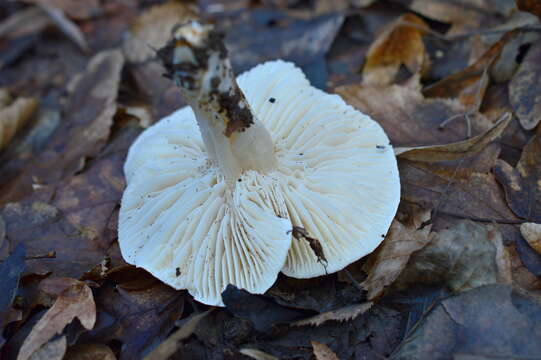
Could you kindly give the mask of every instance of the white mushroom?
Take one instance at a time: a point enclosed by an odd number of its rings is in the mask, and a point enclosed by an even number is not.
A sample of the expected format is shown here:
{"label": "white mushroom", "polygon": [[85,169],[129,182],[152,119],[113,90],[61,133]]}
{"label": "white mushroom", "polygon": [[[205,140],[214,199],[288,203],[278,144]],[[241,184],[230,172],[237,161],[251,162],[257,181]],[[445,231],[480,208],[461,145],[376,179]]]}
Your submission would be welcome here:
{"label": "white mushroom", "polygon": [[222,305],[221,293],[229,283],[253,293],[263,293],[273,284],[280,271],[291,277],[302,278],[314,277],[337,271],[374,250],[382,240],[396,212],[400,195],[400,188],[396,161],[388,139],[381,127],[367,116],[348,106],[338,95],[330,95],[311,87],[301,70],[292,64],[279,60],[259,65],[235,79],[221,38],[211,25],[202,25],[194,21],[176,28],[171,42],[159,52],[170,77],[176,82],[189,105],[161,120],[144,132],[131,147],[124,169],[128,185],[123,197],[119,223],[119,241],[122,253],[127,262],[146,269],[159,279],[178,289],[187,289],[197,300],[210,305]]}

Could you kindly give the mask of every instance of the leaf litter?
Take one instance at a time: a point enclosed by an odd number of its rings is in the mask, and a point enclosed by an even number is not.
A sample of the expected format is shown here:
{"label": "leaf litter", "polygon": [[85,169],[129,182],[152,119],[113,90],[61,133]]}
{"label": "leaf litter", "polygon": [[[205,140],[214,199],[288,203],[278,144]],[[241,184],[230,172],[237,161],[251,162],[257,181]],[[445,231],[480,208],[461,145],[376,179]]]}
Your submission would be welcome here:
{"label": "leaf litter", "polygon": [[[539,76],[539,2],[533,1],[427,1],[243,1],[201,0],[192,2],[116,0],[110,2],[61,0],[0,3],[0,87],[11,99],[1,105],[0,115],[18,103],[11,117],[0,116],[0,125],[10,117],[16,120],[3,130],[0,154],[0,253],[2,276],[2,315],[0,351],[1,358],[93,358],[284,359],[478,358],[504,354],[509,357],[530,357],[539,354],[538,343],[541,290],[541,255],[539,251],[539,87],[535,81]],[[348,103],[373,117],[386,130],[397,153],[402,189],[401,205],[392,226],[378,250],[339,272],[314,279],[289,279],[282,275],[266,294],[253,295],[231,287],[223,294],[226,309],[212,309],[194,301],[185,291],[174,291],[145,272],[123,263],[116,240],[119,204],[124,186],[122,167],[128,148],[142,128],[184,104],[174,86],[161,76],[162,70],[153,52],[163,44],[174,24],[195,17],[212,19],[224,30],[236,72],[263,61],[279,57],[297,62],[316,86],[341,95]]]}

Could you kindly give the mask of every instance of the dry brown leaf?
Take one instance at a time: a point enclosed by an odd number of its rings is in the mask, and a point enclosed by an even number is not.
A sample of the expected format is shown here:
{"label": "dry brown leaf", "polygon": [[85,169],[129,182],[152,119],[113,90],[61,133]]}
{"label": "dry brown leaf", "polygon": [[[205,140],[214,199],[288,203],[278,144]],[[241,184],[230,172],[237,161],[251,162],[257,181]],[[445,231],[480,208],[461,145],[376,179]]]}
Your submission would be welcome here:
{"label": "dry brown leaf", "polygon": [[132,26],[127,38],[123,45],[123,50],[128,60],[132,62],[142,62],[155,57],[155,51],[152,49],[158,49],[164,46],[171,36],[171,32],[174,26],[195,17],[194,12],[189,4],[175,1],[168,1],[166,3],[154,6],[142,13]]}
{"label": "dry brown leaf", "polygon": [[474,63],[466,68],[443,79],[427,87],[423,92],[426,97],[451,98],[459,100],[465,107],[468,113],[470,113],[478,110],[482,102],[487,87],[489,82],[489,73],[491,65],[497,60],[507,43],[511,42],[518,37],[519,31],[512,31],[507,33],[498,41],[494,44]]}
{"label": "dry brown leaf", "polygon": [[79,20],[83,20],[91,18],[96,16],[101,13],[101,6],[99,0],[87,0],[83,1],[77,0],[22,0],[23,2],[31,4],[42,5],[50,6],[55,8],[60,9],[67,15],[71,18]]}
{"label": "dry brown leaf", "polygon": [[376,39],[369,49],[363,71],[363,84],[368,85],[388,85],[392,83],[402,64],[413,74],[419,74],[425,71],[428,63],[428,58],[425,52],[425,48],[422,38],[424,32],[424,28],[428,29],[426,23],[418,17],[412,14],[405,14],[389,25]]}
{"label": "dry brown leaf", "polygon": [[15,135],[17,131],[25,125],[34,113],[38,106],[38,101],[33,98],[18,98],[12,102],[8,91],[4,89],[0,89],[0,150],[6,146]]}
{"label": "dry brown leaf", "polygon": [[107,345],[101,344],[78,344],[69,347],[67,351],[63,360],[115,360],[117,359],[113,351]]}
{"label": "dry brown leaf", "polygon": [[37,7],[29,7],[15,13],[0,23],[0,38],[4,38],[11,39],[41,32],[43,29],[51,23],[50,19],[42,10]]}
{"label": "dry brown leaf", "polygon": [[411,284],[417,284],[446,285],[454,291],[463,291],[484,285],[496,283],[511,283],[511,265],[509,255],[504,251],[501,233],[492,225],[486,225],[461,219],[447,229],[432,233],[430,243],[421,250],[412,255],[409,262],[397,281],[398,287],[405,287]]}
{"label": "dry brown leaf", "polygon": [[278,360],[280,359],[276,357],[266,353],[260,350],[251,348],[242,348],[239,350],[239,354],[240,353],[256,360]]}
{"label": "dry brown leaf", "polygon": [[66,352],[67,346],[67,341],[65,336],[62,336],[57,339],[48,342],[31,355],[29,359],[32,360],[62,360]]}
{"label": "dry brown leaf", "polygon": [[336,354],[325,344],[314,341],[311,341],[311,342],[316,360],[340,360]]}
{"label": "dry brown leaf", "polygon": [[524,129],[529,130],[533,129],[538,125],[541,119],[541,39],[532,45],[509,84],[509,100],[514,111]]}
{"label": "dry brown leaf", "polygon": [[509,164],[502,160],[498,160],[494,169],[497,180],[501,183],[505,190],[506,198],[509,206],[517,216],[532,222],[541,223],[541,135],[536,135],[531,140],[524,148],[520,160],[515,168],[511,167]]}
{"label": "dry brown leaf", "polygon": [[398,277],[406,265],[412,253],[424,247],[429,241],[429,236],[431,225],[427,225],[421,228],[431,217],[429,210],[419,210],[411,216],[408,222],[404,224],[395,219],[392,224],[388,234],[383,242],[370,257],[364,268],[368,275],[367,279],[361,284],[368,292],[367,296],[370,301],[382,295],[385,287],[391,285]]}
{"label": "dry brown leaf", "polygon": [[395,153],[398,157],[414,161],[422,161],[429,162],[436,161],[455,160],[471,156],[483,150],[488,144],[501,136],[502,132],[506,129],[512,118],[511,114],[507,113],[502,116],[495,124],[492,128],[481,134],[463,141],[444,145],[413,147],[403,147],[395,148]]}
{"label": "dry brown leaf", "polygon": [[59,29],[83,51],[85,52],[89,51],[88,45],[84,35],[77,25],[72,21],[68,18],[67,18],[62,10],[49,5],[43,4],[37,5],[48,15],[53,23],[56,24]]}
{"label": "dry brown leaf", "polygon": [[309,318],[296,321],[291,324],[293,326],[319,326],[324,323],[328,321],[337,321],[342,322],[352,320],[369,310],[373,304],[372,302],[367,302],[361,304],[353,305],[334,310],[319,314]]}
{"label": "dry brown leaf", "polygon": [[521,235],[527,240],[528,244],[540,254],[541,254],[541,224],[535,223],[523,223],[520,227]]}
{"label": "dry brown leaf", "polygon": [[[346,102],[369,115],[382,126],[392,142],[393,146],[424,146],[438,144],[442,144],[464,140],[467,134],[467,127],[465,121],[452,121],[443,131],[438,129],[441,123],[451,118],[462,117],[468,111],[458,100],[442,99],[426,99],[420,92],[420,87],[417,82],[413,81],[405,85],[379,86],[368,86],[350,85],[337,88],[336,92],[343,97]],[[476,113],[471,115],[473,134],[478,134],[486,131],[494,125],[483,116]]]}
{"label": "dry brown leaf", "polygon": [[467,33],[482,26],[492,25],[486,20],[499,20],[498,16],[492,19],[491,16],[495,13],[506,16],[514,10],[514,4],[510,1],[506,1],[506,5],[500,8],[495,6],[492,2],[484,0],[461,0],[457,1],[439,0],[433,0],[429,1],[423,0],[413,0],[409,5],[410,9],[431,19],[451,24],[451,28],[447,31],[447,35],[454,35]]}
{"label": "dry brown leaf", "polygon": [[54,304],[43,316],[34,327],[26,339],[25,339],[16,360],[26,360],[30,358],[34,352],[38,350],[50,339],[55,335],[61,333],[65,327],[77,316],[82,326],[89,330],[93,328],[96,320],[96,308],[91,290],[84,282],[78,282],[60,293]]}
{"label": "dry brown leaf", "polygon": [[541,1],[539,0],[515,0],[518,9],[531,13],[535,15],[541,20]]}

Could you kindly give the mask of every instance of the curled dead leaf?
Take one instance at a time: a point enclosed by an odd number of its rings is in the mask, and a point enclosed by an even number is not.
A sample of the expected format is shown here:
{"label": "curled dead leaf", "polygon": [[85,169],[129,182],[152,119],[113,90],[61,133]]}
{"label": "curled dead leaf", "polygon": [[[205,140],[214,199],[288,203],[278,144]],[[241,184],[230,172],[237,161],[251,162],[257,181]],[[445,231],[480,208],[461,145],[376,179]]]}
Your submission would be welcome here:
{"label": "curled dead leaf", "polygon": [[535,223],[525,223],[521,225],[520,230],[522,235],[526,240],[530,246],[534,249],[541,255],[541,224]]}
{"label": "curled dead leaf", "polygon": [[360,304],[353,305],[330,311],[319,314],[309,318],[293,322],[291,326],[319,326],[324,323],[328,321],[337,321],[342,322],[352,320],[369,310],[373,304],[372,302],[368,302]]}
{"label": "curled dead leaf", "polygon": [[454,291],[458,292],[489,284],[500,283],[509,283],[511,279],[511,266],[509,256],[503,246],[501,233],[492,225],[485,225],[464,220],[460,220],[447,229],[435,232],[431,236],[430,243],[421,250],[412,255],[409,262],[397,281],[400,288],[413,284],[447,285]]}
{"label": "curled dead leaf", "polygon": [[397,156],[408,160],[429,162],[438,161],[454,160],[471,156],[481,151],[491,142],[499,138],[510,122],[512,118],[510,113],[506,113],[496,122],[492,128],[481,134],[463,141],[443,145],[412,147],[399,147],[394,149]]}
{"label": "curled dead leaf", "polygon": [[338,356],[325,344],[314,341],[311,341],[311,342],[316,360],[339,360]]}
{"label": "curled dead leaf", "polygon": [[538,125],[541,120],[541,83],[539,80],[541,77],[541,39],[531,46],[519,67],[516,73],[509,84],[509,100],[514,111],[524,129],[529,130],[533,129]]}
{"label": "curled dead leaf", "polygon": [[425,71],[429,62],[422,39],[422,36],[428,27],[426,23],[418,17],[412,14],[405,14],[388,26],[376,39],[369,49],[363,71],[363,84],[368,85],[387,85],[392,83],[398,73],[401,65],[404,65],[413,74],[419,74]]}
{"label": "curled dead leaf", "polygon": [[498,181],[504,188],[506,196],[507,202],[509,206],[517,216],[532,222],[541,223],[541,136],[535,135],[524,148],[520,159],[515,169],[503,160],[498,160],[494,169],[494,172]]}
{"label": "curled dead leaf", "polygon": [[77,282],[72,284],[60,293],[52,307],[47,311],[34,327],[26,339],[25,339],[16,360],[27,360],[50,339],[57,334],[61,333],[65,327],[77,316],[82,326],[88,330],[93,329],[96,319],[96,308],[91,289],[84,282]]}
{"label": "curled dead leaf", "polygon": [[503,36],[484,53],[476,62],[462,70],[447,77],[431,85],[424,89],[423,94],[428,97],[449,98],[456,99],[461,102],[469,113],[479,110],[481,104],[487,87],[489,83],[489,73],[491,65],[498,59],[502,51],[507,44],[517,38],[520,33],[519,31],[510,31]]}
{"label": "curled dead leaf", "polygon": [[6,89],[0,89],[0,149],[6,146],[15,135],[17,131],[21,129],[28,121],[34,113],[38,106],[38,101],[33,98],[25,98],[21,97],[16,99],[13,101],[9,93]]}
{"label": "curled dead leaf", "polygon": [[525,11],[531,13],[535,15],[541,20],[541,1],[537,0],[515,0],[517,8],[520,10]]}
{"label": "curled dead leaf", "polygon": [[174,26],[195,17],[195,14],[191,7],[185,3],[174,1],[169,1],[162,4],[153,6],[149,10],[144,12],[133,24],[126,40],[123,45],[123,51],[129,61],[134,62],[143,62],[156,56],[154,49],[158,49],[164,46],[167,41],[170,37],[171,32]]}
{"label": "curled dead leaf", "polygon": [[374,253],[370,255],[368,262],[365,264],[364,269],[368,274],[367,279],[361,284],[368,292],[367,298],[372,300],[382,295],[385,287],[391,285],[398,277],[408,262],[412,254],[426,245],[430,241],[429,236],[431,225],[422,226],[430,219],[431,215],[429,210],[420,210],[410,218],[408,223],[404,224],[395,219],[391,225],[390,230],[388,234],[383,242]]}

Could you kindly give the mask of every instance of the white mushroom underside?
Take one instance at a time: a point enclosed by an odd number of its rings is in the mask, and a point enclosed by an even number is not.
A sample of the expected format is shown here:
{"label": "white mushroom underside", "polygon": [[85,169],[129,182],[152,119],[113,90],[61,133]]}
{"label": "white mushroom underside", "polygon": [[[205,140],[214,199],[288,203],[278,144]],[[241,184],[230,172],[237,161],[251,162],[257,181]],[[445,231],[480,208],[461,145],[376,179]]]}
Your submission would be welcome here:
{"label": "white mushroom underside", "polygon": [[[254,293],[263,293],[273,284],[280,270],[290,277],[307,278],[337,271],[374,250],[382,240],[396,212],[400,195],[398,172],[394,155],[386,135],[377,123],[344,103],[340,96],[327,94],[310,86],[303,73],[291,63],[276,61],[260,65],[238,77],[238,83],[258,118],[270,132],[274,142],[279,165],[277,170],[265,175],[247,170],[232,190],[228,188],[217,167],[209,161],[191,108],[183,108],[146,130],[131,147],[124,169],[128,185],[123,197],[119,225],[119,242],[123,256],[128,262],[146,269],[163,281],[176,288],[186,288],[199,302],[222,306],[221,293],[229,283]],[[306,240],[292,238],[290,231],[294,225],[303,227],[311,237],[318,239],[329,264],[325,267],[317,258]]]}

